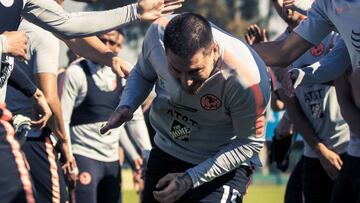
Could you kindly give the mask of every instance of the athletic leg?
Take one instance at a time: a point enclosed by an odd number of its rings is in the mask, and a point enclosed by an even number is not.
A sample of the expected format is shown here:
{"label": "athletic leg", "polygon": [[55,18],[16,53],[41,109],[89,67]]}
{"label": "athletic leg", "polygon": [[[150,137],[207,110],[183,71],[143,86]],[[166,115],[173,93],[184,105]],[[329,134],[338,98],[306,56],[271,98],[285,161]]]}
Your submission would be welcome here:
{"label": "athletic leg", "polygon": [[76,203],[97,203],[97,190],[100,179],[104,176],[104,171],[103,167],[100,162],[80,155],[75,154],[74,156],[79,170],[79,177],[78,181],[74,190],[75,191],[75,195]]}
{"label": "athletic leg", "polygon": [[98,185],[98,193],[97,202],[104,202],[121,203],[121,168],[118,160],[114,162],[103,162],[102,164],[104,165],[105,171],[104,177],[101,179]]}

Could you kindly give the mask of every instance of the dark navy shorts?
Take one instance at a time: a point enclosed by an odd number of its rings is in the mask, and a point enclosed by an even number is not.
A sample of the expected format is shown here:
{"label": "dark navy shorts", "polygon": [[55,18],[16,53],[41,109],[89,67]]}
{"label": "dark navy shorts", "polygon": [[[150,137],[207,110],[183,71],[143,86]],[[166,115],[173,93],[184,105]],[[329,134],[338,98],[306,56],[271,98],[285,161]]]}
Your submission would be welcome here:
{"label": "dark navy shorts", "polygon": [[0,202],[5,203],[34,203],[35,201],[32,183],[31,182],[29,173],[26,167],[26,162],[25,158],[21,152],[19,143],[15,140],[14,135],[14,131],[11,125],[7,121],[1,120],[0,123]]}
{"label": "dark navy shorts", "polygon": [[[253,168],[246,166],[242,166],[236,169],[213,180],[187,192],[176,202],[181,203],[209,202],[234,203],[241,203],[251,179],[251,175],[253,172]],[[142,203],[152,203],[157,202],[153,196],[153,191],[158,190],[155,186],[160,179],[169,173],[177,173],[184,172],[188,169],[194,167],[194,165],[178,159],[170,155],[155,147],[151,151],[147,166],[145,177],[145,185],[142,196]]]}
{"label": "dark navy shorts", "polygon": [[75,157],[79,171],[79,178],[75,188],[75,195],[76,203],[121,203],[121,169],[119,161],[109,162],[105,162],[99,161],[75,154]]}
{"label": "dark navy shorts", "polygon": [[30,172],[36,194],[37,203],[49,203],[56,202],[63,203],[68,200],[65,181],[59,161],[49,136],[42,136],[38,138],[27,138],[25,143],[22,145],[22,149],[24,152],[29,164],[30,168]]}

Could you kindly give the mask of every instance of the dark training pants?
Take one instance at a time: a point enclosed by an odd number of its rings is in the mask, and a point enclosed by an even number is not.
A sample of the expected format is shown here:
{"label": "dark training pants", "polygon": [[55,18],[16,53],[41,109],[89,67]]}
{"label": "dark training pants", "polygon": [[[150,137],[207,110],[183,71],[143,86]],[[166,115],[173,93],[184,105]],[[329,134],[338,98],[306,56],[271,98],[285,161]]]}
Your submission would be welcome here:
{"label": "dark training pants", "polygon": [[20,149],[19,143],[15,140],[14,135],[14,131],[11,125],[7,121],[1,120],[0,123],[0,202],[5,203],[34,203],[35,201],[33,190],[33,187],[31,182],[29,173],[26,167],[26,163],[23,155]]}
{"label": "dark training pants", "polygon": [[37,203],[46,203],[57,202],[64,203],[68,200],[66,190],[66,186],[64,177],[58,158],[51,141],[49,136],[42,136],[37,138],[27,138],[25,143],[23,144],[22,148],[28,161],[30,168],[30,172],[33,182],[36,193]]}
{"label": "dark training pants", "polygon": [[[244,195],[246,194],[248,184],[249,184],[253,170],[247,166],[241,166],[234,170],[196,188],[190,190],[176,202],[179,203],[212,202],[231,203],[238,202],[236,203],[241,203]],[[147,167],[145,178],[145,184],[142,202],[145,203],[153,203],[157,202],[153,196],[153,191],[158,190],[154,187],[160,179],[169,173],[177,173],[184,172],[188,169],[194,167],[193,165],[175,158],[164,152],[155,146],[151,151]]]}
{"label": "dark training pants", "polygon": [[119,161],[109,162],[105,162],[99,161],[83,156],[75,154],[75,158],[79,169],[79,179],[76,185],[75,190],[75,195],[76,203],[121,203],[121,167]]}

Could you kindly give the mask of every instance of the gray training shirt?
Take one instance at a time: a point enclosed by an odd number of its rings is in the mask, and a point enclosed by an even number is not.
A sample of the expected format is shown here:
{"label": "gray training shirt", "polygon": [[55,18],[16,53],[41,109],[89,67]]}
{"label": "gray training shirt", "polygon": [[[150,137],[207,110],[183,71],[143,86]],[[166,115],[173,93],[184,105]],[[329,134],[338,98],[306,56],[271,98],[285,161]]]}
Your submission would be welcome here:
{"label": "gray training shirt", "polygon": [[150,114],[150,121],[156,132],[154,140],[156,145],[165,152],[181,160],[198,165],[186,171],[190,176],[195,188],[244,164],[261,165],[257,154],[263,146],[265,138],[261,130],[256,132],[256,120],[264,114],[270,98],[270,81],[265,64],[255,52],[243,42],[213,25],[212,29],[215,41],[219,45],[220,53],[219,66],[215,67],[215,72],[205,82],[199,92],[193,95],[188,94],[183,91],[179,83],[169,72],[163,42],[164,28],[172,17],[160,18],[151,25],[145,37],[142,51],[134,68],[129,77],[119,105],[127,105],[134,111],[145,99],[155,85],[157,95],[153,102]]}

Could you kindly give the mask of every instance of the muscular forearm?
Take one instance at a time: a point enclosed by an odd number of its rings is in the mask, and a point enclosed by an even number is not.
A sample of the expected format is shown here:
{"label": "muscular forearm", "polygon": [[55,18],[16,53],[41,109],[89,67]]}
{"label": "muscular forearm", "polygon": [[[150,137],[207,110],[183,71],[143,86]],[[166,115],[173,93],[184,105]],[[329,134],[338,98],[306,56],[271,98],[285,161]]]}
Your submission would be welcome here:
{"label": "muscular forearm", "polygon": [[90,59],[90,60],[106,66],[112,67],[113,64],[111,63],[115,54],[96,37],[94,36],[92,37],[79,38],[68,40],[64,40],[64,41],[71,50],[75,53],[85,58]]}
{"label": "muscular forearm", "polygon": [[65,142],[68,142],[68,136],[67,136],[63,121],[62,112],[60,106],[60,102],[55,99],[47,99],[49,105],[53,113],[53,115],[50,119],[48,123],[48,125],[51,130],[59,140],[61,140]]}
{"label": "muscular forearm", "polygon": [[84,37],[94,35],[111,30],[127,23],[137,20],[139,17],[137,11],[137,4],[133,4],[112,10],[96,12],[66,13],[55,1],[41,0],[28,0],[21,15],[31,22],[64,38]]}
{"label": "muscular forearm", "polygon": [[[233,140],[231,143],[221,150],[214,156],[194,167],[189,169],[186,171],[192,179],[193,187],[197,187],[218,177],[233,170],[250,159],[257,154],[262,148],[265,140],[259,139],[256,140],[252,139],[248,139],[245,141],[243,138],[242,140]],[[245,142],[249,144],[242,144]]]}
{"label": "muscular forearm", "polygon": [[43,91],[46,99],[53,114],[48,123],[48,126],[55,135],[60,141],[67,142],[68,140],[64,125],[62,112],[61,107],[60,100],[57,93],[57,79],[56,75],[49,73],[37,73],[36,76],[39,88]]}
{"label": "muscular forearm", "polygon": [[310,48],[313,45],[307,41],[294,32],[292,32],[288,37],[283,40],[271,42],[260,43],[253,45],[254,50],[258,53],[268,66],[288,67],[292,63]]}

